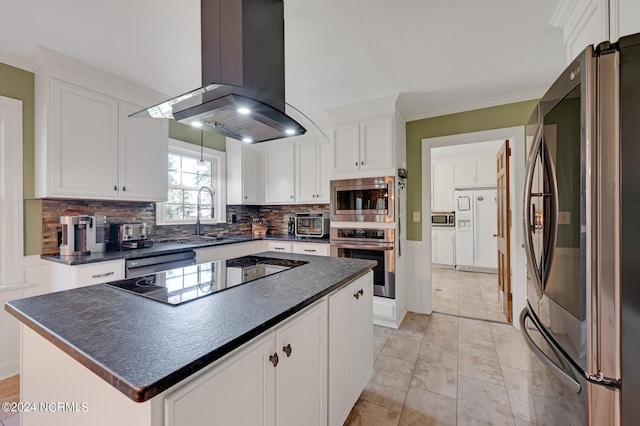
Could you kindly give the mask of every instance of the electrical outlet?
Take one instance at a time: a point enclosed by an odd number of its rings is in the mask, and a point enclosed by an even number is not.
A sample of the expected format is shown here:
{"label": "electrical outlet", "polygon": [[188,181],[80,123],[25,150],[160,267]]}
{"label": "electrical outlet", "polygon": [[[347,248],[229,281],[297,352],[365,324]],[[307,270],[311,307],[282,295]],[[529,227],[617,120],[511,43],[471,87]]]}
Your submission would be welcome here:
{"label": "electrical outlet", "polygon": [[420,222],[420,212],[418,211],[414,211],[413,214],[413,222]]}

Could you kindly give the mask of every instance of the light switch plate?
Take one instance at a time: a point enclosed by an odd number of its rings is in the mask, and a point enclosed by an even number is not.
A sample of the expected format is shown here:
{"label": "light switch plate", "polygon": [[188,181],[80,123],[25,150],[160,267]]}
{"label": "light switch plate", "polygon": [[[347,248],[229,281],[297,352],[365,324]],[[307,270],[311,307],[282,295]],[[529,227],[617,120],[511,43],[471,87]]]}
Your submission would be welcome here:
{"label": "light switch plate", "polygon": [[420,212],[418,211],[414,211],[413,214],[413,222],[420,222]]}

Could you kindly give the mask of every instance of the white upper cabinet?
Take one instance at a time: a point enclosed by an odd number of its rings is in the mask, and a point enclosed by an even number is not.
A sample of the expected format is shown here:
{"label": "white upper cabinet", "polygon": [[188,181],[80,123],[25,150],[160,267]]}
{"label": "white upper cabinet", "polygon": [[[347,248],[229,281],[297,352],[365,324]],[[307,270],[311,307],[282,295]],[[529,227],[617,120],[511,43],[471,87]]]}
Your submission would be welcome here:
{"label": "white upper cabinet", "polygon": [[167,198],[167,172],[168,122],[148,118],[128,118],[129,114],[141,109],[103,94],[52,78],[42,77],[37,79],[35,87],[36,107],[35,170],[35,191],[38,198],[47,197],[163,201]]}
{"label": "white upper cabinet", "polygon": [[128,117],[142,108],[137,106],[120,102],[119,107],[119,142],[118,146],[119,160],[119,184],[120,198],[135,200],[166,201],[168,180],[167,174],[168,166],[168,121],[149,118]]}
{"label": "white upper cabinet", "polygon": [[332,131],[332,174],[340,174],[366,171],[383,170],[385,175],[394,168],[395,150],[393,126],[394,116],[385,116],[351,122],[335,126]]}
{"label": "white upper cabinet", "polygon": [[482,156],[474,158],[456,158],[454,161],[454,182],[455,188],[491,187],[496,187],[496,179],[495,158],[490,156]]}
{"label": "white upper cabinet", "polygon": [[250,145],[234,139],[226,138],[227,184],[227,204],[231,205],[246,204],[257,204],[257,199],[256,182],[259,153]]}
{"label": "white upper cabinet", "polygon": [[295,199],[296,203],[329,203],[329,143],[321,141],[311,140],[313,141],[302,141],[296,142],[295,148],[296,152],[295,165],[295,181],[296,195]]}
{"label": "white upper cabinet", "polygon": [[[612,27],[612,34],[616,26],[618,32],[617,36],[620,37],[633,34],[640,33],[640,2],[637,0],[610,0],[609,4],[612,8],[610,12],[611,13]],[[617,18],[617,27],[614,23]],[[617,5],[617,10],[613,7]]]}
{"label": "white upper cabinet", "polygon": [[264,153],[266,189],[265,198],[266,203],[291,203],[295,202],[295,188],[294,181],[295,177],[294,170],[294,146],[290,143],[286,143],[281,145],[274,145],[265,149]]}
{"label": "white upper cabinet", "polygon": [[453,161],[439,161],[432,163],[432,211],[451,211],[455,210],[454,201],[454,165]]}

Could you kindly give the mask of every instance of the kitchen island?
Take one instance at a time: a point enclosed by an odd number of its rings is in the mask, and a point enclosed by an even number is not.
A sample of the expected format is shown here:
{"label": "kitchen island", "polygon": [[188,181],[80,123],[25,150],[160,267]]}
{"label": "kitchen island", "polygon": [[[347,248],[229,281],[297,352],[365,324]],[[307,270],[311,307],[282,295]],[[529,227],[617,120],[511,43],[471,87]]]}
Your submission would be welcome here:
{"label": "kitchen island", "polygon": [[[165,425],[200,424],[205,419],[238,424],[260,420],[259,424],[316,424],[339,423],[355,401],[353,393],[340,399],[332,398],[332,387],[352,374],[355,390],[368,380],[372,368],[371,272],[374,262],[347,258],[333,258],[267,252],[256,255],[308,262],[303,265],[176,306],[169,305],[102,284],[8,302],[4,308],[22,322],[21,403],[45,404],[22,414],[22,425],[51,424],[116,424]],[[61,402],[62,409],[47,412],[46,403]],[[359,351],[363,360],[355,370],[352,355]]]}

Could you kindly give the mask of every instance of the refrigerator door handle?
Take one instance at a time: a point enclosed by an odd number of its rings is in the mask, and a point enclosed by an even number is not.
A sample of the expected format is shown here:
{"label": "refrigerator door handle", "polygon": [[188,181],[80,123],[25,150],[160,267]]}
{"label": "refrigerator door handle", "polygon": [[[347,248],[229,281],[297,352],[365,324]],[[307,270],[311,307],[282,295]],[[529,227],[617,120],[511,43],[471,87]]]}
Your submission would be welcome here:
{"label": "refrigerator door handle", "polygon": [[[540,361],[563,383],[576,393],[580,393],[582,386],[570,373],[570,372],[560,367],[539,348],[528,333],[525,323],[527,317],[531,319],[535,327],[539,328],[535,321],[531,316],[528,308],[524,308],[520,315],[519,321],[522,334],[525,342]],[[542,336],[546,339],[543,332],[540,331]]]}
{"label": "refrigerator door handle", "polygon": [[547,146],[543,143],[542,148],[545,165],[544,170],[548,179],[549,191],[548,196],[543,199],[551,204],[549,211],[550,215],[548,222],[544,224],[549,233],[549,239],[545,240],[544,247],[545,247],[544,270],[542,280],[542,289],[544,293],[549,277],[554,256],[555,248],[557,240],[557,232],[559,211],[558,188],[558,184],[555,167]]}
{"label": "refrigerator door handle", "polygon": [[540,274],[540,270],[537,264],[534,251],[532,234],[535,233],[535,211],[532,212],[532,188],[536,159],[542,143],[542,126],[539,126],[534,137],[535,141],[530,153],[527,166],[524,193],[524,204],[523,208],[524,216],[524,228],[525,252],[530,271],[533,276],[539,295],[542,296],[543,290],[543,283]]}

